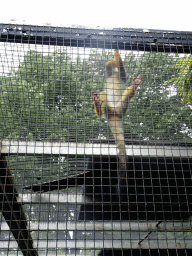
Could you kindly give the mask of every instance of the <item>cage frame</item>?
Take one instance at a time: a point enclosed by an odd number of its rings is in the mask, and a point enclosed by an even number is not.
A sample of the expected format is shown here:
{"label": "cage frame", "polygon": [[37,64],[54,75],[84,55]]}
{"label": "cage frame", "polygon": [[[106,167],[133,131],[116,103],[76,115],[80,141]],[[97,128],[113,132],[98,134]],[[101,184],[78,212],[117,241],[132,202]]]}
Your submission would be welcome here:
{"label": "cage frame", "polygon": [[[75,47],[117,49],[123,50],[178,53],[185,53],[187,54],[192,52],[192,32],[167,31],[157,30],[130,29],[116,28],[111,30],[101,29],[52,27],[48,26],[38,26],[11,24],[0,24],[0,42],[13,43],[66,46]],[[159,240],[153,243],[147,240],[143,242],[146,237],[150,232],[163,231],[169,230],[174,232],[191,230],[191,221],[186,222],[166,222],[162,223],[154,222],[141,223],[135,222],[126,223],[106,222],[104,225],[99,222],[91,223],[76,223],[77,226],[71,223],[62,223],[61,228],[68,228],[72,230],[76,228],[88,230],[95,230],[105,228],[111,230],[122,230],[123,227],[130,230],[146,231],[145,236],[139,241],[122,241],[122,244],[118,241],[95,241],[86,243],[82,242],[78,244],[77,242],[71,243],[66,242],[66,247],[70,245],[72,249],[78,246],[85,249],[88,244],[90,248],[109,248],[112,246],[115,248],[135,248],[139,249],[146,248],[150,249],[154,248],[165,249],[184,249],[188,248],[192,249],[191,241],[172,241],[159,244]],[[11,141],[2,141],[0,147],[2,156],[7,155],[33,155],[37,154],[56,155],[85,155],[89,156],[98,155],[109,155],[114,156],[118,153],[116,146],[112,144],[106,149],[106,143],[102,149],[102,145],[91,143],[87,144],[79,143],[33,142]],[[158,145],[158,143],[151,145],[133,145],[131,144],[127,146],[127,155],[155,157],[185,158],[192,159],[192,145],[187,143],[181,146],[176,144],[172,145]],[[39,202],[44,203],[66,202],[66,194],[57,199],[53,197],[34,194],[28,194],[27,196],[20,194],[18,199],[20,203],[35,203]],[[75,198],[67,198],[67,203],[80,203],[85,202],[83,197]],[[37,223],[30,223],[31,228],[36,230],[39,226],[37,228]],[[40,223],[44,229],[48,229],[48,224],[44,223]],[[2,230],[7,228],[2,226]],[[51,222],[50,226],[55,224]]]}

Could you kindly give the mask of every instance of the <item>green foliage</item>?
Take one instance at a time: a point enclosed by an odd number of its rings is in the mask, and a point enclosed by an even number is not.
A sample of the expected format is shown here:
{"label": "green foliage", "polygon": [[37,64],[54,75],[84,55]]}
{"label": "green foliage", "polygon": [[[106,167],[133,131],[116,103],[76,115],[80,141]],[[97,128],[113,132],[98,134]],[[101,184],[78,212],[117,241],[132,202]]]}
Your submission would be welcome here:
{"label": "green foliage", "polygon": [[182,102],[187,102],[188,104],[192,104],[192,56],[190,55],[186,55],[186,56],[178,60],[178,61],[175,66],[177,73],[176,77],[172,78],[168,83],[174,83],[176,86],[182,98]]}
{"label": "green foliage", "polygon": [[128,73],[131,74],[131,78],[139,73],[143,73],[144,77],[143,81],[136,95],[132,100],[129,107],[127,119],[125,121],[125,129],[129,130],[126,136],[128,138],[132,137],[139,139],[181,141],[191,141],[192,133],[191,127],[192,113],[188,106],[181,104],[179,96],[171,85],[167,86],[166,81],[171,79],[174,75],[174,66],[177,60],[177,56],[171,55],[164,53],[146,53],[136,58],[132,52],[126,59]]}
{"label": "green foliage", "polygon": [[[76,62],[72,62],[66,52],[55,52],[47,56],[34,51],[30,51],[26,55],[18,71],[7,77],[1,77],[2,86],[1,91],[1,100],[0,119],[3,126],[1,133],[2,138],[37,140],[45,140],[49,141],[53,140],[70,141],[77,141],[77,133],[79,139],[84,139],[85,134],[84,125],[90,124],[86,114],[92,115],[87,110],[88,105],[90,105],[91,89],[91,84],[93,81],[93,75],[88,69],[88,61],[82,61],[78,57]],[[81,121],[85,119],[85,124]]]}
{"label": "green foliage", "polygon": [[[10,74],[0,77],[0,139],[6,139],[36,141],[55,141],[86,142],[99,137],[112,138],[111,132],[104,117],[99,118],[95,115],[93,107],[93,92],[99,92],[103,89],[105,81],[105,66],[107,61],[111,59],[113,54],[106,51],[93,51],[84,59],[79,56],[73,60],[66,51],[56,51],[47,55],[34,51],[28,51],[18,69]],[[189,104],[181,103],[182,98],[191,103],[190,92],[191,88],[184,84],[191,81],[191,61],[184,78],[184,68],[180,70],[182,75],[175,77],[175,67],[185,67],[184,59],[179,59],[178,56],[165,53],[144,53],[137,55],[132,52],[127,55],[125,60],[129,86],[132,78],[140,73],[144,73],[144,79],[137,93],[131,100],[124,122],[125,139],[154,140],[162,141],[166,140],[175,141],[192,141],[192,112]],[[9,163],[14,176],[18,191],[23,192],[23,187],[39,182],[47,182],[59,179],[77,172],[80,164],[76,158],[44,156],[9,156]],[[188,90],[177,92],[172,84],[177,79],[179,86],[183,83]],[[33,219],[37,218],[35,212],[36,206],[29,205],[27,211],[31,213]],[[57,212],[57,207],[53,206]]]}
{"label": "green foliage", "polygon": [[[76,141],[80,142],[89,141],[93,138],[100,136],[107,138],[113,138],[104,118],[99,119],[95,114],[93,108],[93,93],[101,91],[104,85],[105,63],[112,58],[112,54],[105,51],[92,51],[88,57],[83,59],[79,56],[75,59],[71,59],[70,55],[65,51],[56,51],[47,55],[34,51],[29,51],[26,54],[17,71],[7,76],[0,77],[1,88],[0,115],[0,122],[2,126],[0,133],[1,139],[15,139],[32,141],[36,140],[51,141]],[[177,56],[164,53],[146,53],[138,55],[130,52],[126,57],[126,70],[129,75],[128,84],[130,84],[132,78],[140,73],[144,73],[144,79],[136,95],[131,101],[124,121],[125,135],[126,139],[164,140],[191,141],[192,134],[191,125],[191,109],[187,106],[181,103],[181,96],[178,95],[171,84],[166,84],[175,76],[175,65],[178,63]]]}

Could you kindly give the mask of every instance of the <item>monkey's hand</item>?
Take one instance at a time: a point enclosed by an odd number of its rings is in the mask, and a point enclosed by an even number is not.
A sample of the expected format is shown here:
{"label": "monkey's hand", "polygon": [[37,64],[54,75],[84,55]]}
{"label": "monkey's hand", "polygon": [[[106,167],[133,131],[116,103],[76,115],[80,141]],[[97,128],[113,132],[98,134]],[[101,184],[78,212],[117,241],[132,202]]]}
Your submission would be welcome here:
{"label": "monkey's hand", "polygon": [[143,74],[139,74],[137,77],[132,79],[132,81],[131,86],[130,86],[124,91],[122,99],[122,103],[123,103],[122,105],[123,109],[126,109],[128,104],[128,102],[135,94],[137,89],[141,83],[144,75]]}
{"label": "monkey's hand", "polygon": [[97,116],[101,116],[102,113],[101,106],[103,102],[103,101],[100,100],[100,96],[96,93],[95,92],[93,98],[95,111]]}
{"label": "monkey's hand", "polygon": [[144,75],[143,74],[139,74],[137,77],[132,79],[132,89],[134,93],[135,93],[138,87],[141,83]]}

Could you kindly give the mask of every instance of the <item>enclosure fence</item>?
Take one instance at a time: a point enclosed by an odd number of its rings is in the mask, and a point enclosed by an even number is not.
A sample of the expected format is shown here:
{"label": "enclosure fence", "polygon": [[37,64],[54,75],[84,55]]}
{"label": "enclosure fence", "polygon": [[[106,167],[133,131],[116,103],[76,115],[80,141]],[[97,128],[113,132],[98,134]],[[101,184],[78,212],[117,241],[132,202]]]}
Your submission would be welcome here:
{"label": "enclosure fence", "polygon": [[[106,29],[91,29],[79,27],[57,27],[11,24],[0,24],[0,206],[0,254],[5,255],[43,256],[47,255],[145,255],[191,255],[192,251],[192,95],[192,32],[166,31],[122,28]],[[120,77],[120,81],[126,81],[126,86],[134,85],[134,79],[140,79],[137,91],[130,101],[125,116],[119,115],[122,120],[126,154],[128,158],[126,165],[126,184],[122,190],[118,190],[121,161],[115,139],[109,126],[110,116],[117,115],[116,111],[98,117],[95,113],[102,110],[101,92],[104,90],[109,64],[115,67],[116,55],[116,49],[123,60],[118,66],[119,70],[125,67],[125,77]],[[99,102],[96,93],[100,93]]]}

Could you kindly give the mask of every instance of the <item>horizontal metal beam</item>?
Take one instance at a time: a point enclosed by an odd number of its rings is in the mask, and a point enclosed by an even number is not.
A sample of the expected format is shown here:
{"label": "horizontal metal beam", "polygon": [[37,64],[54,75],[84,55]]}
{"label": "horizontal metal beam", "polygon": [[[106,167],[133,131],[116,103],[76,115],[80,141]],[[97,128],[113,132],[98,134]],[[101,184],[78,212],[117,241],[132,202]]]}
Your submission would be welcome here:
{"label": "horizontal metal beam", "polygon": [[[125,239],[113,240],[107,239],[103,240],[102,237],[99,241],[99,239],[90,240],[86,239],[80,240],[74,239],[76,240],[65,240],[67,239],[59,240],[53,240],[49,239],[45,241],[39,240],[38,241],[34,240],[34,247],[41,249],[58,249],[56,250],[63,249],[102,249],[104,248],[109,249],[113,248],[120,249],[192,249],[192,244],[191,239],[187,239],[183,240],[179,239],[152,239],[144,240],[141,244],[139,240],[135,239]],[[1,240],[0,245],[0,249],[5,249],[9,248],[10,249],[8,250],[17,248],[17,246],[16,242],[12,241],[6,241],[2,242]]]}
{"label": "horizontal metal beam", "polygon": [[[103,222],[99,221],[92,221],[86,222],[78,221],[74,222],[70,221],[62,222],[55,222],[51,221],[47,222],[42,222],[30,221],[28,226],[31,231],[39,231],[37,230],[46,231],[64,231],[62,230],[69,231],[114,231],[129,232],[133,231],[138,232],[191,232],[192,228],[192,223],[189,221],[184,222],[176,221],[169,221],[161,222],[159,225],[157,221],[111,221],[107,221]],[[1,231],[8,231],[10,230],[6,222],[1,222]]]}
{"label": "horizontal metal beam", "polygon": [[[19,194],[18,197],[17,201],[20,203],[25,204],[60,204],[58,203],[67,204],[72,204],[79,205],[89,203],[87,204],[93,203],[89,198],[83,195],[79,194],[70,194],[66,193],[58,194],[54,194],[46,193],[48,194],[36,193],[28,193],[24,194]],[[97,201],[99,202],[94,202],[94,205],[101,204],[101,202]],[[111,204],[111,202],[105,202],[105,204]]]}
{"label": "horizontal metal beam", "polygon": [[[126,222],[121,222],[117,221],[111,222],[103,222],[99,221],[89,222],[69,222],[71,221],[57,223],[59,222],[34,222],[30,221],[29,224],[29,229],[32,231],[57,231],[62,230],[76,232],[76,231],[91,232],[97,232],[101,231],[104,232],[102,238],[106,231],[109,235],[109,232],[120,231],[121,233],[121,239],[117,236],[113,235],[113,239],[100,239],[102,240],[88,238],[83,240],[79,239],[63,240],[49,240],[45,241],[39,240],[38,241],[34,240],[34,245],[40,249],[45,248],[51,249],[55,247],[58,249],[72,248],[91,249],[111,248],[138,249],[177,249],[192,249],[192,244],[190,239],[186,239],[185,232],[191,232],[191,222],[171,222],[171,221],[159,223],[154,221],[144,221],[138,222],[134,221]],[[15,248],[15,242],[11,241],[7,241],[3,242],[0,242],[0,248],[6,248],[7,243],[9,243],[9,248]],[[1,231],[9,231],[8,225],[4,222],[1,225]],[[177,232],[182,232],[183,238],[179,234],[179,240],[177,237]],[[145,239],[140,239],[143,237],[147,237],[145,236],[151,234]],[[169,232],[169,236],[173,238],[168,237],[166,232]],[[124,238],[124,234],[130,238]],[[154,235],[150,232],[155,232]],[[93,233],[93,237],[95,237]]]}
{"label": "horizontal metal beam", "polygon": [[[116,145],[105,143],[88,143],[71,143],[49,142],[41,142],[37,141],[33,142],[13,141],[2,141],[1,146],[1,154],[28,155],[71,155],[75,156],[77,155],[82,156],[86,155],[87,156],[115,156],[119,153]],[[137,144],[131,145],[126,145],[126,152],[128,156],[143,157],[153,157],[188,158],[192,158],[192,147],[179,146],[175,146],[169,145],[171,146],[159,145],[144,145],[140,144],[136,145]]]}
{"label": "horizontal metal beam", "polygon": [[[111,222],[103,222],[99,221],[89,222],[71,222],[69,221],[65,222],[61,222],[58,226],[58,222],[29,222],[29,229],[32,231],[57,231],[62,230],[72,231],[97,232],[101,231],[105,233],[106,232],[121,231],[121,240],[119,237],[115,237],[115,232],[112,239],[93,239],[89,238],[70,240],[50,240],[44,241],[40,240],[36,241],[34,238],[34,246],[40,249],[46,248],[49,249],[53,248],[62,249],[70,248],[91,249],[113,248],[120,249],[177,249],[192,249],[191,239],[187,239],[184,232],[191,232],[191,222],[175,222],[177,221],[172,222],[170,221],[166,222],[158,223],[154,221],[145,221],[137,222],[139,221],[121,222],[117,221]],[[16,243],[12,241],[7,241],[3,242],[0,242],[0,248],[5,248],[9,245],[10,250],[16,247]],[[6,223],[1,223],[1,231],[8,231],[9,229]],[[178,239],[177,236],[177,232],[182,232],[183,236]],[[124,238],[124,233],[129,234],[130,239]],[[152,234],[142,241],[141,237],[145,237],[148,233]],[[166,232],[169,232],[169,236],[173,238],[168,237]],[[150,232],[155,232],[154,235]]]}
{"label": "horizontal metal beam", "polygon": [[102,48],[107,49],[137,50],[144,51],[168,52],[183,53],[192,53],[192,32],[152,30],[140,29],[125,28],[103,29],[93,29],[83,28],[63,27],[39,26],[12,24],[0,24],[0,42],[8,42],[30,44],[52,45],[76,47]]}
{"label": "horizontal metal beam", "polygon": [[70,194],[66,193],[60,194],[49,194],[33,193],[30,193],[26,194],[19,194],[18,199],[17,201],[23,204],[56,204],[60,203],[67,204],[76,204],[89,203],[88,199],[82,195],[78,194]]}

